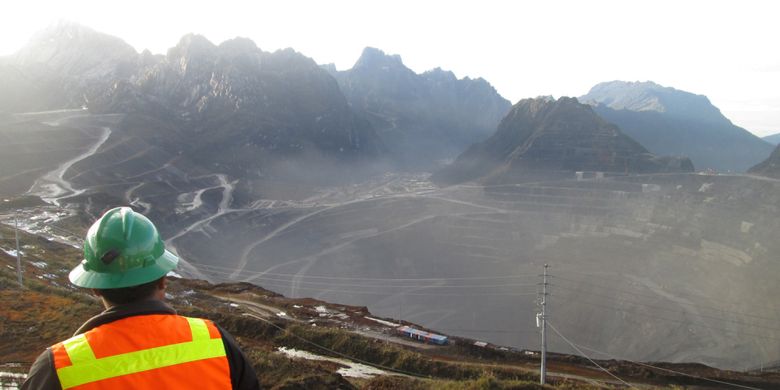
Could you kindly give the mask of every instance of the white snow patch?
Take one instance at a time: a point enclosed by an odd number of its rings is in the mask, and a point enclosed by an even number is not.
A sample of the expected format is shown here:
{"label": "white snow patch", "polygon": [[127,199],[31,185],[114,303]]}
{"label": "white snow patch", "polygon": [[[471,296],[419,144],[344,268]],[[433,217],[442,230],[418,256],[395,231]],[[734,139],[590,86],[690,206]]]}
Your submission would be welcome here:
{"label": "white snow patch", "polygon": [[277,316],[281,317],[285,317],[287,316],[286,312],[279,312],[278,311]]}
{"label": "white snow patch", "polygon": [[395,323],[388,321],[383,320],[367,316],[364,317],[364,318],[381,324],[386,326],[393,327],[398,327],[402,325]]}
{"label": "white snow patch", "polygon": [[388,375],[392,373],[382,370],[363,364],[353,362],[348,360],[323,356],[304,351],[279,346],[278,351],[292,358],[301,358],[310,360],[329,361],[347,366],[336,371],[338,373],[346,377],[361,378],[371,378],[380,375]]}
{"label": "white snow patch", "polygon": [[[15,250],[9,250],[2,248],[0,248],[0,250],[4,251],[7,254],[12,257],[16,257],[17,255],[17,251]],[[23,251],[19,251],[19,252],[21,256],[25,256],[25,252]]]}
{"label": "white snow patch", "polygon": [[176,278],[181,278],[183,277],[179,274],[173,271],[169,271],[167,275],[165,276],[168,276]]}
{"label": "white snow patch", "polygon": [[16,384],[17,380],[20,382],[28,376],[24,373],[0,371],[0,390],[15,390],[20,388]]}
{"label": "white snow patch", "polygon": [[321,305],[320,306],[316,306],[315,309],[318,313],[328,313],[328,311],[326,307]]}
{"label": "white snow patch", "polygon": [[28,263],[40,269],[43,269],[47,267],[47,263],[42,261],[38,261],[40,262],[30,262]]}
{"label": "white snow patch", "polygon": [[234,303],[230,303],[229,306],[235,308],[241,307],[238,304]]}

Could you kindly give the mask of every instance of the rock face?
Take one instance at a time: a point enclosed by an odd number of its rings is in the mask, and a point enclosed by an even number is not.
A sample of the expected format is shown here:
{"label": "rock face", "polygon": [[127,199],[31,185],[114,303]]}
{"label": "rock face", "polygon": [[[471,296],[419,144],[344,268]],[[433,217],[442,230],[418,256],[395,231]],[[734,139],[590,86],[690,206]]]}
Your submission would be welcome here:
{"label": "rock face", "polygon": [[770,156],[765,160],[749,169],[748,172],[751,173],[774,178],[780,179],[780,145],[778,145]]}
{"label": "rock face", "polygon": [[357,117],[349,107],[335,80],[310,59],[290,49],[269,53],[261,51],[249,39],[237,38],[216,46],[200,35],[187,35],[163,57],[158,59],[145,54],[140,62],[145,62],[131,78],[116,83],[95,101],[95,110],[105,112],[131,112],[169,119],[177,124],[186,139],[186,148],[204,158],[220,164],[258,168],[255,163],[272,154],[288,157],[311,158],[324,155],[340,160],[380,156],[384,148],[368,122]]}
{"label": "rock face", "polygon": [[654,153],[666,155],[682,155],[690,157],[698,169],[710,168],[722,171],[744,171],[768,156],[772,149],[771,145],[742,128],[734,125],[704,96],[661,86],[651,82],[635,82],[613,81],[599,84],[593,87],[588,94],[580,97],[580,101],[593,105],[596,112],[605,119],[618,125],[626,134],[635,139]]}
{"label": "rock face", "polygon": [[3,92],[0,96],[0,112],[13,112],[35,110],[70,108],[77,108],[89,103],[89,95],[94,94],[109,86],[114,79],[121,77],[127,77],[132,70],[137,56],[135,50],[121,39],[97,32],[87,27],[68,22],[59,22],[33,36],[27,45],[14,55],[0,60],[0,87]]}
{"label": "rock face", "polygon": [[280,160],[338,162],[381,158],[385,149],[369,122],[357,116],[348,105],[335,79],[312,60],[290,49],[270,53],[262,51],[249,39],[236,38],[216,46],[200,35],[187,35],[164,56],[145,52],[140,54],[121,40],[72,23],[60,23],[34,37],[29,44],[14,56],[0,61],[0,96],[22,96],[2,107],[7,113],[88,106],[92,114],[120,113],[132,114],[136,128],[166,128],[165,132],[153,132],[154,145],[164,147],[166,153],[188,157],[205,166],[221,166],[220,171],[233,175],[261,174]]}
{"label": "rock face", "polygon": [[652,155],[638,143],[621,132],[618,127],[607,122],[594,113],[591,107],[580,103],[574,98],[563,97],[557,100],[543,97],[519,101],[501,122],[496,132],[486,141],[473,145],[452,164],[434,175],[433,179],[441,183],[450,184],[473,180],[494,183],[503,183],[561,175],[565,177],[571,176],[576,171],[613,173],[619,174],[693,171],[693,166],[687,158],[663,158]]}
{"label": "rock face", "polygon": [[360,58],[350,70],[339,72],[332,66],[323,66],[337,78],[351,106],[370,121],[390,150],[404,162],[411,164],[426,164],[442,158],[452,158],[471,144],[487,137],[510,108],[510,102],[500,96],[485,79],[456,78],[454,73],[437,68],[419,75],[405,66],[399,55],[388,55],[377,49],[368,47],[364,50]]}

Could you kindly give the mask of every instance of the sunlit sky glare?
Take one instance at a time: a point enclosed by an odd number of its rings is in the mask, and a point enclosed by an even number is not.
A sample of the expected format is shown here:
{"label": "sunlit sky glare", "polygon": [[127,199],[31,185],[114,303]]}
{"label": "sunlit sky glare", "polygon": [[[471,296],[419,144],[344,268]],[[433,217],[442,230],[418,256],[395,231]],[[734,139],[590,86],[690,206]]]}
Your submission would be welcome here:
{"label": "sunlit sky glare", "polygon": [[61,19],[77,22],[105,33],[118,36],[139,50],[164,53],[186,33],[200,33],[216,44],[236,36],[249,37],[266,52],[289,46],[321,63],[335,63],[338,69],[349,69],[366,46],[377,47],[390,54],[400,54],[407,66],[418,73],[436,67],[453,71],[458,77],[483,77],[510,101],[542,95],[581,96],[598,82],[614,80],[650,81],[707,96],[731,121],[761,136],[780,132],[780,21],[780,1],[615,0],[453,1],[360,0],[328,1],[242,1],[224,0],[202,1],[143,0],[123,1],[58,1],[15,0],[4,5],[0,20],[0,56],[14,53],[36,32]]}

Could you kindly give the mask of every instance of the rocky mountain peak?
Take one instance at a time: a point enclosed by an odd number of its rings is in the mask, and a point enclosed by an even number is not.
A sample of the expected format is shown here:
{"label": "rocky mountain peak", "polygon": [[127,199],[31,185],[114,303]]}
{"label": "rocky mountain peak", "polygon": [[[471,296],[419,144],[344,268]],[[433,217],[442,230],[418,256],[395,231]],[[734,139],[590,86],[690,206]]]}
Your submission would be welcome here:
{"label": "rocky mountain peak", "polygon": [[338,71],[335,64],[333,63],[330,63],[326,64],[321,64],[320,67],[321,68],[330,74],[334,77],[338,77]]}
{"label": "rocky mountain peak", "polygon": [[728,119],[704,96],[648,82],[611,81],[596,85],[579,100],[593,105],[595,111],[603,118],[618,125],[625,133],[638,141],[652,152],[665,155],[684,155],[690,157],[696,166],[702,169],[713,169],[727,171],[744,171],[772,152],[771,146],[746,130],[735,125]]}
{"label": "rocky mountain peak", "polygon": [[601,104],[615,110],[644,111],[652,111],[664,113],[674,117],[717,122],[728,121],[706,96],[699,95],[669,87],[665,87],[651,81],[640,82],[613,81],[596,84],[588,93],[579,99],[583,102],[595,105]]}
{"label": "rocky mountain peak", "polygon": [[502,120],[502,124],[499,128],[505,127],[503,122],[509,122],[520,119],[530,122],[539,122],[548,120],[552,118],[556,121],[566,121],[574,124],[578,121],[585,123],[590,123],[600,121],[593,111],[588,105],[580,104],[576,98],[570,97],[561,97],[557,100],[551,96],[539,96],[541,97],[524,99],[515,104],[509,114]]}
{"label": "rocky mountain peak", "polygon": [[259,49],[255,43],[255,42],[248,38],[242,37],[238,37],[222,42],[218,47],[221,53],[228,54],[239,54],[257,52]]}
{"label": "rocky mountain peak", "polygon": [[333,66],[322,66],[337,80],[349,103],[370,121],[392,153],[405,165],[423,165],[438,164],[440,160],[452,158],[470,144],[490,134],[511,105],[484,79],[457,78],[453,72],[437,68],[418,74],[405,66],[399,55],[388,55],[379,49],[367,47],[355,65],[350,70],[338,71]]}
{"label": "rocky mountain peak", "polygon": [[400,55],[388,55],[383,51],[379,49],[371,47],[366,47],[353,67],[353,70],[365,69],[380,70],[387,71],[393,69],[406,69],[406,68],[401,59]]}
{"label": "rocky mountain peak", "polygon": [[452,71],[444,70],[439,67],[433,69],[425,72],[424,71],[423,76],[433,80],[445,82],[453,82],[457,81],[457,77],[455,75]]}
{"label": "rocky mountain peak", "polygon": [[56,72],[68,74],[80,74],[85,78],[100,77],[114,69],[119,62],[133,61],[138,54],[133,47],[120,39],[97,31],[77,23],[66,21],[60,21],[34,35],[25,47],[16,53],[14,60],[21,67],[42,67]]}
{"label": "rocky mountain peak", "polygon": [[194,34],[190,33],[182,37],[176,46],[168,50],[167,56],[169,60],[182,58],[187,59],[193,57],[213,56],[217,48],[215,45],[202,35]]}
{"label": "rocky mountain peak", "polygon": [[641,145],[621,132],[617,126],[607,122],[597,115],[590,106],[581,103],[574,97],[562,97],[556,100],[551,97],[539,97],[519,101],[502,120],[494,134],[483,142],[474,145],[456,159],[454,163],[435,175],[434,180],[444,183],[454,183],[472,180],[492,182],[512,182],[558,175],[564,177],[575,171],[609,172],[619,174],[677,171],[692,171],[693,167],[689,159],[683,158],[662,158],[652,155]]}

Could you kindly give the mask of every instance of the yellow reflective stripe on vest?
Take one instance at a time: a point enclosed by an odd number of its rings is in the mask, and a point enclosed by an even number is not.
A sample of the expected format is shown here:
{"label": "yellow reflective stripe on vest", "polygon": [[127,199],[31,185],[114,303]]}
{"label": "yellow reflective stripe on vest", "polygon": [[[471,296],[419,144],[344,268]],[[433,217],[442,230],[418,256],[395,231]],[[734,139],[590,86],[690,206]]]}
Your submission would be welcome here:
{"label": "yellow reflective stripe on vest", "polygon": [[[76,343],[73,349],[66,349],[70,358],[78,357],[78,362],[71,360],[73,365],[58,369],[57,372],[62,388],[66,389],[89,383],[116,377],[164,367],[206,359],[226,356],[222,338],[210,339],[205,321],[201,319],[188,319],[193,336],[193,341],[163,346],[96,359],[88,343]],[[82,358],[92,354],[92,360],[86,360]],[[87,348],[89,352],[80,351]]]}
{"label": "yellow reflective stripe on vest", "polygon": [[84,334],[80,334],[65,341],[63,345],[73,365],[85,362],[92,361],[96,359],[92,350]]}
{"label": "yellow reflective stripe on vest", "polygon": [[210,339],[210,334],[206,323],[203,319],[185,317],[189,324],[191,330],[192,336],[192,341],[205,340]]}

